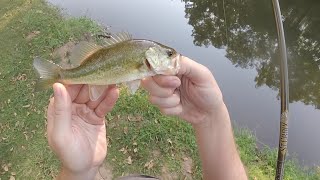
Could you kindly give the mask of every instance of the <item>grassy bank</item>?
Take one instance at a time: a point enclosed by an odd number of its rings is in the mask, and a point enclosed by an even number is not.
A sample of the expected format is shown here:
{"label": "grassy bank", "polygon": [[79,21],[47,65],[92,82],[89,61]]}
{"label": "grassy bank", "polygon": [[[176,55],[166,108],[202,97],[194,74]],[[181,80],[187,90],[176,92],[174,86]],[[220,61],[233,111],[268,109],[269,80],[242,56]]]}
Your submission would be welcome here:
{"label": "grassy bank", "polygon": [[[19,179],[52,179],[58,172],[59,163],[47,145],[45,129],[45,110],[52,91],[33,94],[33,86],[35,82],[35,74],[32,67],[33,57],[38,55],[50,59],[53,51],[68,42],[77,40],[89,33],[93,35],[101,33],[100,27],[90,20],[83,18],[74,19],[74,18],[63,19],[58,10],[45,4],[40,0],[0,0],[0,7],[0,119],[0,179],[8,179],[12,177]],[[141,173],[160,176],[166,179],[183,179],[184,177],[196,179],[201,179],[201,169],[192,128],[187,124],[175,118],[162,116],[158,110],[148,103],[145,92],[140,91],[134,96],[128,95],[124,89],[115,108],[107,117],[108,121],[108,130],[109,148],[105,167],[101,169],[101,175],[106,170],[115,177],[129,173]],[[236,134],[236,139],[242,159],[246,166],[251,179],[273,179],[275,168],[276,154],[274,150],[257,151],[255,143],[255,137],[245,130],[239,130]],[[303,170],[292,161],[288,161],[286,165],[286,179],[320,179],[320,172]]]}

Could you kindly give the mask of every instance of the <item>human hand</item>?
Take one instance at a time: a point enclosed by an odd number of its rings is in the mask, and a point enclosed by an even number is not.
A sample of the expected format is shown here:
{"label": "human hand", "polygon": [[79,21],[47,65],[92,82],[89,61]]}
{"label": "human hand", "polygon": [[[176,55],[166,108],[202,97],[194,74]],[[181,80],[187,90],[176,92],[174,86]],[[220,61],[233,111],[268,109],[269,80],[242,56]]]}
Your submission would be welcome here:
{"label": "human hand", "polygon": [[91,101],[89,97],[88,86],[86,85],[72,85],[65,87],[61,84],[57,83],[53,85],[54,91],[54,96],[50,101],[47,114],[48,123],[47,126],[48,141],[51,148],[61,161],[62,165],[62,169],[59,178],[62,179],[93,179],[96,173],[98,168],[106,157],[107,149],[105,119],[105,114],[111,111],[119,95],[118,89],[114,86],[108,88],[99,99],[95,101]]}
{"label": "human hand", "polygon": [[181,56],[180,63],[180,69],[177,76],[169,76],[159,75],[147,78],[142,81],[142,85],[150,94],[150,102],[158,106],[161,112],[167,115],[176,115],[194,125],[203,123],[225,104],[223,102],[222,94],[211,72],[204,66],[186,57]]}
{"label": "human hand", "polygon": [[192,124],[194,128],[200,157],[202,164],[203,179],[247,179],[246,173],[242,164],[234,141],[230,119],[227,109],[223,101],[222,94],[211,72],[204,66],[186,57],[181,57],[180,65],[180,69],[177,76],[166,76],[160,75],[148,78],[143,81],[142,85],[150,94],[150,102],[157,105],[162,112],[167,115],[176,115]]}

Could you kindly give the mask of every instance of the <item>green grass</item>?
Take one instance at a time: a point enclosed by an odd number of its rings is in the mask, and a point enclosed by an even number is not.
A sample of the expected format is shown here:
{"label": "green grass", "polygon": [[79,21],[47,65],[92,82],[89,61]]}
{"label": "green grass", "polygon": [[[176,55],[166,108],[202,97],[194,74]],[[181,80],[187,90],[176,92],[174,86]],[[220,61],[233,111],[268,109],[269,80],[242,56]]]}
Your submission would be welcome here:
{"label": "green grass", "polygon": [[[70,41],[75,41],[83,37],[85,33],[97,34],[102,32],[100,27],[92,21],[85,18],[72,18],[62,19],[58,9],[51,7],[39,0],[28,1],[24,0],[0,0],[0,58],[1,62],[0,73],[0,179],[9,179],[11,175],[19,179],[51,179],[58,173],[59,163],[48,147],[45,130],[45,110],[52,91],[33,94],[33,88],[35,81],[35,75],[32,65],[33,57],[39,55],[45,58],[50,58],[53,50]],[[158,109],[149,104],[145,91],[140,91],[132,96],[122,89],[120,99],[112,112],[107,115],[109,145],[107,161],[112,167],[114,177],[130,173],[141,173],[159,176],[168,174],[177,179],[183,179],[186,173],[183,163],[186,157],[192,159],[192,178],[201,180],[201,171],[199,158],[197,152],[195,140],[191,126],[176,118],[162,116]],[[251,179],[273,179],[275,170],[276,154],[275,150],[267,149],[263,151],[258,151],[255,142],[255,138],[248,130],[238,130],[235,134],[241,157],[246,167]],[[295,161],[287,161],[285,179],[320,179],[320,170],[308,170],[300,168]],[[29,34],[37,31],[41,32],[30,40],[26,40]],[[144,166],[151,161],[149,168]],[[130,156],[131,162],[127,161]]]}

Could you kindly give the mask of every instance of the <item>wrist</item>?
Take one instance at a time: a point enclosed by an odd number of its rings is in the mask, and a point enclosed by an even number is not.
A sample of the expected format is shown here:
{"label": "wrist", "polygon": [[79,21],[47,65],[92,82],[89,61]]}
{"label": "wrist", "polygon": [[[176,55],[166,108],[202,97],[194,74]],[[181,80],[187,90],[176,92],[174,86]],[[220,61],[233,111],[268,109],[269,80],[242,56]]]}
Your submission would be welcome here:
{"label": "wrist", "polygon": [[57,179],[58,180],[93,180],[95,177],[98,171],[98,167],[93,167],[89,169],[81,171],[73,171],[65,167],[62,167]]}
{"label": "wrist", "polygon": [[221,103],[211,111],[207,113],[203,119],[204,120],[199,121],[199,123],[192,124],[193,128],[197,131],[198,130],[208,129],[217,128],[222,129],[219,127],[223,126],[227,126],[231,125],[229,114],[226,106],[224,102]]}
{"label": "wrist", "polygon": [[[203,179],[246,179],[246,175],[242,164],[237,151],[236,146],[233,135],[231,123],[227,108],[224,104],[223,106],[219,107],[215,113],[213,113],[206,117],[206,120],[199,124],[193,125],[195,132],[198,147],[203,169]],[[226,168],[231,173],[225,173]]]}

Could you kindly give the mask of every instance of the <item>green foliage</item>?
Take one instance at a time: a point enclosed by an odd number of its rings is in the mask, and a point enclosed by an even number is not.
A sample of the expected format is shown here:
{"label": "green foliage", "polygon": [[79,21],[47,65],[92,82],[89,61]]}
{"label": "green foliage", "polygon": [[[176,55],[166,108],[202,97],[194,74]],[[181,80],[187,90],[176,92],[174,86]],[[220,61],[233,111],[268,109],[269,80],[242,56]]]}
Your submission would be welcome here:
{"label": "green foliage", "polygon": [[[51,179],[58,173],[59,163],[49,148],[46,140],[45,119],[46,108],[51,92],[33,93],[35,78],[32,62],[34,56],[40,56],[48,58],[54,49],[71,40],[76,42],[86,33],[96,34],[101,32],[101,28],[94,22],[85,18],[62,18],[58,9],[49,6],[40,0],[27,1],[23,0],[0,0],[0,8],[0,57],[1,61],[0,74],[0,179],[8,179],[13,175],[18,179]],[[186,169],[182,166],[186,159],[192,159],[192,178],[201,180],[201,171],[199,157],[197,153],[195,138],[191,126],[178,118],[163,116],[156,107],[152,106],[148,101],[146,92],[140,91],[134,95],[128,94],[126,90],[122,89],[120,98],[114,110],[107,115],[108,123],[109,145],[107,162],[112,165],[114,177],[127,173],[142,173],[160,176],[164,174],[168,174],[177,179],[183,179]],[[269,179],[273,177],[276,155],[275,151],[267,150],[260,153],[256,148],[254,136],[246,130],[239,130],[236,134],[236,139],[241,157],[248,170],[251,179]],[[295,162],[289,161],[286,166],[286,179],[319,179],[320,173],[315,171],[304,171]]]}
{"label": "green foliage", "polygon": [[[268,0],[255,1],[255,0],[232,1],[222,0],[183,0],[186,2],[192,2],[194,5],[185,10],[188,22],[193,28],[192,35],[194,38],[194,44],[198,46],[207,46],[211,45],[217,48],[225,48],[226,52],[226,56],[235,66],[243,68],[255,68],[258,74],[255,79],[257,88],[265,85],[278,91],[280,84],[280,57],[278,49],[277,32],[273,12],[272,1]],[[319,59],[320,55],[320,37],[318,32],[320,31],[320,10],[320,1],[310,0],[301,1],[297,0],[285,1],[287,0],[280,0],[281,11],[283,16],[283,23],[285,34],[288,57],[289,78],[290,90],[290,102],[294,102],[298,101],[315,106],[318,110],[320,107],[320,95],[319,91],[320,79],[320,63]]]}
{"label": "green foliage", "polygon": [[[196,147],[195,138],[193,135],[193,131],[190,125],[174,117],[168,117],[161,115],[158,109],[153,106],[149,103],[145,91],[139,91],[134,95],[129,95],[125,89],[121,91],[121,95],[116,106],[112,112],[108,117],[108,129],[110,142],[108,162],[113,166],[115,176],[128,173],[135,173],[139,172],[154,175],[159,175],[164,167],[168,168],[171,172],[175,172],[177,176],[181,176],[183,172],[181,161],[183,161],[183,158],[190,157],[196,160],[195,168],[200,166],[199,158],[196,152]],[[153,161],[154,167],[151,169],[144,167],[145,163]],[[127,159],[130,156],[132,160],[132,164],[128,164]],[[198,167],[195,175],[200,176],[200,171]],[[133,151],[136,147],[136,152]]]}
{"label": "green foliage", "polygon": [[35,74],[32,65],[33,56],[41,56],[48,57],[53,49],[69,41],[78,39],[85,33],[90,33],[94,34],[100,32],[101,28],[89,19],[81,18],[77,19],[71,18],[63,20],[57,9],[50,7],[42,1],[38,0],[32,1],[16,0],[18,1],[0,1],[0,10],[0,57],[1,61],[0,72],[0,156],[0,165],[4,167],[8,167],[8,173],[1,167],[0,174],[0,179],[9,179],[11,173],[16,174],[16,178],[21,179],[28,177],[32,179],[48,179],[56,174],[58,170],[58,162],[49,148],[45,136],[45,111],[51,91],[40,93],[33,93],[33,86],[35,82]]}

